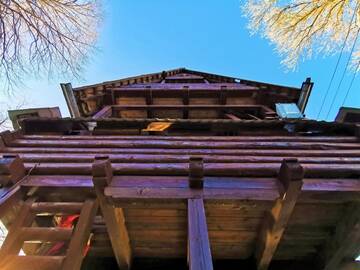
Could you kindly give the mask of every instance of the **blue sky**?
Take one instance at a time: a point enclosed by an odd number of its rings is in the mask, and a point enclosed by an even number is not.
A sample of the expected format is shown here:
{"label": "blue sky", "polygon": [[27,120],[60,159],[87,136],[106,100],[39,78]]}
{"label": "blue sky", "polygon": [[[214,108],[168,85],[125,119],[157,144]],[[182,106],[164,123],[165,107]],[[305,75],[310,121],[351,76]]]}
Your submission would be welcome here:
{"label": "blue sky", "polygon": [[[59,106],[64,116],[68,115],[67,108],[58,83],[70,81],[75,86],[117,79],[124,77],[182,67],[247,79],[294,86],[299,87],[305,78],[310,76],[315,84],[306,112],[308,118],[316,118],[336,63],[338,55],[330,57],[321,57],[300,64],[298,70],[294,72],[288,71],[280,64],[281,59],[276,53],[273,46],[259,36],[250,36],[247,26],[246,18],[242,17],[240,7],[242,2],[238,0],[219,1],[215,0],[179,0],[175,1],[163,0],[150,1],[142,0],[130,0],[112,1],[103,1],[104,17],[97,46],[99,50],[91,58],[90,62],[85,66],[85,70],[80,81],[70,78],[58,78],[49,80],[46,77],[26,80],[26,86],[18,87],[16,96],[23,92],[29,106]],[[326,102],[320,120],[325,118],[338,85],[345,63],[347,56],[344,56]],[[342,85],[338,96],[329,114],[328,120],[334,119],[349,84],[352,74],[348,72]],[[359,75],[357,76],[346,102],[346,106],[360,107]],[[0,93],[0,99],[8,99],[5,95]]]}

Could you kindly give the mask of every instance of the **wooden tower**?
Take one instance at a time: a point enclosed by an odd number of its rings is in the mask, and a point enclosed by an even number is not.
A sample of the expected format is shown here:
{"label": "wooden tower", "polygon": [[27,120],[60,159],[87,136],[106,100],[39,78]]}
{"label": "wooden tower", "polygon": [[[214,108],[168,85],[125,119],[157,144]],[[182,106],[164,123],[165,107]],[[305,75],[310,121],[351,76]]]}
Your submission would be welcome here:
{"label": "wooden tower", "polygon": [[[9,231],[0,252],[0,269],[15,270],[96,269],[110,269],[110,263],[116,269],[189,269],[193,270],[270,269],[295,269],[334,270],[359,269],[355,259],[360,252],[360,128],[355,124],[316,122],[300,117],[286,118],[278,111],[282,104],[295,106],[302,116],[313,84],[308,78],[299,88],[276,85],[193,71],[182,68],[71,89],[71,84],[63,84],[62,89],[73,118],[29,118],[22,120],[20,131],[0,133],[0,219]],[[20,250],[26,256],[19,256]]]}

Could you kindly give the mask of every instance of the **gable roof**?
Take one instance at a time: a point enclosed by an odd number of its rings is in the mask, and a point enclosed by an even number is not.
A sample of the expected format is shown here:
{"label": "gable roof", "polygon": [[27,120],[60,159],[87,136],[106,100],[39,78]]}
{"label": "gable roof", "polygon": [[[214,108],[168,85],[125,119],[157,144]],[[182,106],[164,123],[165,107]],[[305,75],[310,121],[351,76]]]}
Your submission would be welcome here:
{"label": "gable roof", "polygon": [[166,78],[178,78],[178,74],[184,76],[184,74],[193,75],[192,78],[203,78],[211,83],[236,83],[263,88],[284,89],[296,90],[300,90],[300,87],[293,87],[256,81],[243,79],[211,73],[204,72],[200,71],[191,70],[186,68],[179,68],[175,69],[153,73],[119,79],[120,80],[106,81],[101,83],[76,87],[73,88],[74,91],[78,91],[83,90],[89,88],[100,87],[98,86],[112,87],[128,85],[140,83],[158,83],[162,80]]}

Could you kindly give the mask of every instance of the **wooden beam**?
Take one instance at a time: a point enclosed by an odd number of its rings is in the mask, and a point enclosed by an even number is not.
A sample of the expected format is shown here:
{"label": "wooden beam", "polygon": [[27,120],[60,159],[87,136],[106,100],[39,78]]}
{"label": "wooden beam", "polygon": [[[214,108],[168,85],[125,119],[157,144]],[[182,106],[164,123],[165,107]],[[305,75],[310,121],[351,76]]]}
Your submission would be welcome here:
{"label": "wooden beam", "polygon": [[303,183],[302,178],[303,180],[304,173],[303,169],[296,159],[285,159],[282,164],[280,169],[278,178],[279,182],[279,189],[280,197],[276,200],[274,205],[271,210],[271,212],[266,214],[259,236],[256,248],[255,255],[258,270],[267,270],[279,244],[295,206],[296,202],[301,190]]}
{"label": "wooden beam", "polygon": [[93,115],[92,118],[95,119],[108,118],[112,117],[112,106],[106,106],[104,107]]}
{"label": "wooden beam", "polygon": [[354,202],[347,206],[343,216],[339,221],[336,227],[335,231],[333,235],[327,242],[320,254],[319,258],[321,269],[328,270],[334,270],[339,269],[342,264],[349,261],[354,261],[356,257],[360,255],[360,202]]}
{"label": "wooden beam", "polygon": [[189,270],[211,270],[213,269],[211,252],[209,239],[205,213],[204,204],[202,199],[189,199],[188,202],[188,249]]}
{"label": "wooden beam", "polygon": [[94,189],[98,198],[100,207],[108,232],[114,253],[116,259],[120,269],[130,269],[132,256],[130,241],[125,223],[125,219],[123,211],[120,207],[116,209],[108,203],[104,194],[104,190],[107,185],[111,183],[112,177],[112,171],[111,164],[108,157],[96,157],[92,167]]}

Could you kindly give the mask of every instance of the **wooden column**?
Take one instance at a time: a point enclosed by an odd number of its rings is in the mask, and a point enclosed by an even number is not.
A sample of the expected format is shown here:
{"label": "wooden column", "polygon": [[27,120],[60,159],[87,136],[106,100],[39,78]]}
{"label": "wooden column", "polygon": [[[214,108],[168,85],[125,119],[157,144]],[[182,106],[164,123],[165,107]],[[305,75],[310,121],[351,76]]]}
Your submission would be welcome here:
{"label": "wooden column", "polygon": [[92,167],[93,179],[94,188],[99,201],[100,208],[104,219],[115,256],[120,269],[128,269],[130,268],[132,256],[129,237],[125,223],[125,219],[123,211],[121,208],[115,208],[107,202],[104,192],[105,187],[111,183],[112,177],[112,170],[110,160],[105,156],[100,157],[96,157]]}
{"label": "wooden column", "polygon": [[[190,101],[190,93],[189,86],[183,86],[183,104],[184,106],[188,106]],[[188,119],[189,115],[189,110],[185,108],[183,108],[183,119]]]}
{"label": "wooden column", "polygon": [[206,218],[203,200],[201,199],[188,199],[188,242],[189,270],[211,270],[213,269],[211,252],[206,221]]}
{"label": "wooden column", "polygon": [[[151,86],[146,86],[145,98],[146,100],[146,105],[149,106],[153,105],[153,96]],[[152,117],[153,119],[153,112],[149,107],[147,110],[147,118],[151,119]]]}
{"label": "wooden column", "polygon": [[61,83],[60,85],[62,89],[67,105],[70,113],[71,117],[75,118],[77,117],[81,117],[77,103],[76,98],[75,98],[71,83]]}
{"label": "wooden column", "polygon": [[[199,198],[188,198],[188,252],[189,270],[212,270],[213,268],[207,225],[203,199]],[[189,168],[189,187],[192,189],[203,189],[203,159],[200,157],[190,157]]]}
{"label": "wooden column", "polygon": [[320,265],[320,269],[329,270],[333,270],[342,269],[343,265],[350,261],[355,261],[355,259],[360,253],[360,202],[354,202],[347,206],[346,210],[336,226],[336,229],[333,235],[327,242],[323,249],[320,253],[319,259]]}
{"label": "wooden column", "polygon": [[190,157],[189,162],[189,187],[191,188],[202,189],[203,187],[203,177],[204,173],[203,162],[203,158],[201,157]]}
{"label": "wooden column", "polygon": [[266,214],[262,227],[259,234],[258,242],[256,247],[255,256],[258,270],[266,270],[269,266],[284,232],[294,208],[302,187],[303,182],[302,180],[304,173],[303,169],[296,159],[284,159],[280,169],[278,178],[279,182],[280,197],[276,200],[271,212]]}

